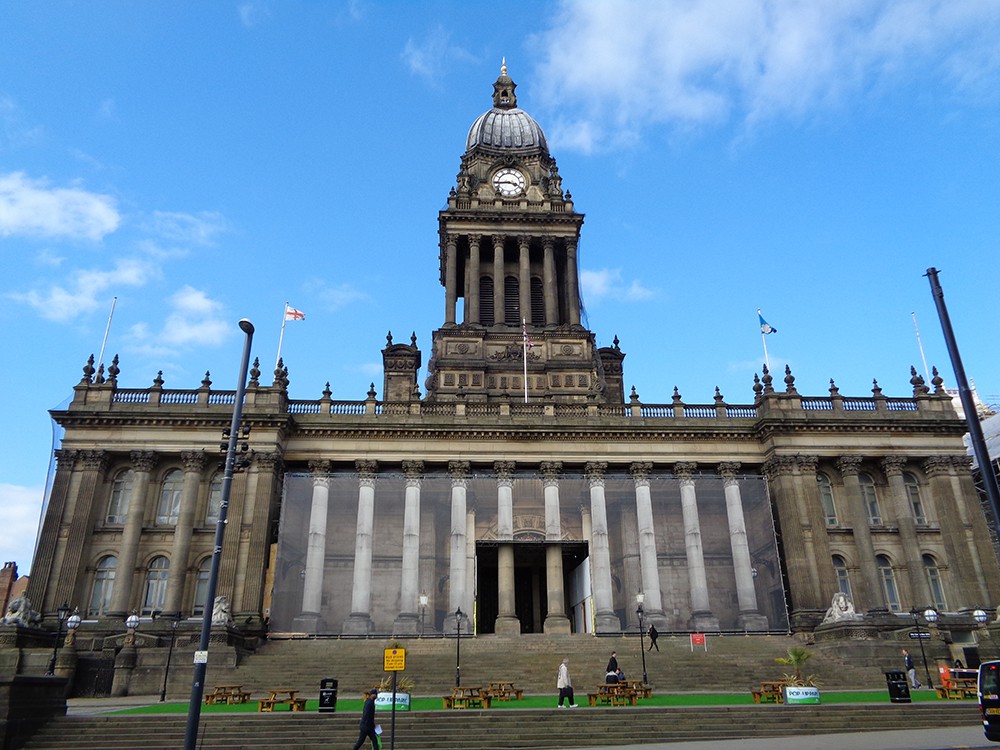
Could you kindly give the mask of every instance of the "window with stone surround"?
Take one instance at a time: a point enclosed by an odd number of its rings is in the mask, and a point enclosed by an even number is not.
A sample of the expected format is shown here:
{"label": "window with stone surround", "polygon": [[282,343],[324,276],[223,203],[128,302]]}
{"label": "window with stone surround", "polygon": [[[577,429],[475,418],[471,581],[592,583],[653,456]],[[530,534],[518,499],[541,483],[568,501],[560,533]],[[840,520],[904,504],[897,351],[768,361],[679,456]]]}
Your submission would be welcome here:
{"label": "window with stone surround", "polygon": [[837,526],[839,522],[837,514],[836,505],[832,486],[829,478],[826,474],[820,473],[817,476],[818,489],[827,527],[828,526]]}
{"label": "window with stone surround", "polygon": [[883,591],[883,595],[885,604],[888,609],[893,612],[897,612],[901,611],[897,584],[896,583],[895,574],[890,560],[884,555],[877,555],[876,562]]}
{"label": "window with stone surround", "polygon": [[865,473],[862,473],[858,476],[862,499],[867,514],[869,525],[874,526],[882,525],[883,521],[880,510],[878,495],[874,481],[870,475]]}
{"label": "window with stone surround", "polygon": [[106,613],[110,605],[113,591],[118,559],[112,554],[101,559],[96,566],[90,600],[87,612],[88,616],[100,616]]}
{"label": "window with stone surround", "polygon": [[109,524],[124,524],[128,513],[132,493],[134,474],[129,468],[118,473],[113,482],[105,521]]}
{"label": "window with stone surround", "polygon": [[176,525],[179,511],[183,486],[183,473],[178,470],[172,470],[164,477],[158,505],[156,523],[160,525]]}

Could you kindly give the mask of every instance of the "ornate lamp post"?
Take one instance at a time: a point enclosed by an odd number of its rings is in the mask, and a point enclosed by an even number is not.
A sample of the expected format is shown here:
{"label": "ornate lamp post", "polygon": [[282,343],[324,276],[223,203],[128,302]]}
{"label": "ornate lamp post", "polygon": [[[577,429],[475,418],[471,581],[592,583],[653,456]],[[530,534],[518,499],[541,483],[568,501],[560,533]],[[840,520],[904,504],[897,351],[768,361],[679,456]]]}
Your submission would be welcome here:
{"label": "ornate lamp post", "polygon": [[973,611],[973,617],[977,624],[977,627],[981,627],[986,624],[989,618],[988,614],[981,608],[977,608],[977,609]]}
{"label": "ornate lamp post", "polygon": [[164,679],[160,697],[160,703],[165,701],[172,654],[175,644],[178,621],[175,617],[171,623],[171,638],[165,668]]}
{"label": "ornate lamp post", "polygon": [[76,632],[82,622],[78,608],[75,608],[66,623],[67,631],[67,635],[64,644],[64,648],[73,648],[75,645],[75,638]]}
{"label": "ornate lamp post", "polygon": [[460,652],[461,630],[461,623],[463,614],[459,606],[455,612],[456,624],[456,671],[455,686],[459,688],[461,684],[460,677]]}
{"label": "ornate lamp post", "polygon": [[924,665],[928,688],[933,689],[933,683],[926,656],[920,624],[919,618],[921,614],[928,625],[928,636],[930,636],[930,626],[938,621],[939,615],[935,609],[931,608],[927,608],[921,612],[919,609],[913,608],[910,613],[913,618],[917,636],[920,647],[922,660]]}
{"label": "ornate lamp post", "polygon": [[644,593],[640,592],[636,595],[638,623],[640,636],[640,650],[642,659],[643,685],[648,684],[647,672],[645,659],[644,632],[643,618],[644,612],[643,606],[644,600]]}
{"label": "ornate lamp post", "polygon": [[420,636],[423,636],[425,629],[425,614],[428,601],[428,595],[425,593],[421,593],[419,597],[419,602],[421,610],[420,631]]}
{"label": "ornate lamp post", "polygon": [[50,659],[46,675],[55,675],[55,670],[59,646],[62,638],[62,627],[70,611],[69,605],[65,602],[57,608],[57,612],[58,618],[57,633],[55,641],[53,653]]}
{"label": "ornate lamp post", "polygon": [[127,646],[135,646],[135,632],[139,625],[140,619],[137,613],[134,610],[125,620],[125,625],[127,630],[124,645]]}

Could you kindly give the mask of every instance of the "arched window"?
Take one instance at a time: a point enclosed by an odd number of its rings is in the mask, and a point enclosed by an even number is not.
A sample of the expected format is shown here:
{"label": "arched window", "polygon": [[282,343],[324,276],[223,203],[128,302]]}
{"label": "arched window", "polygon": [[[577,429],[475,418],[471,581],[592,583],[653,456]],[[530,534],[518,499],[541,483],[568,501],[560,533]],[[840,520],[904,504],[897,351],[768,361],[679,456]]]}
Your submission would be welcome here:
{"label": "arched window", "polygon": [[820,473],[816,475],[822,508],[825,516],[825,521],[827,526],[834,526],[838,525],[838,520],[832,485],[827,475]]}
{"label": "arched window", "polygon": [[193,615],[200,615],[204,613],[205,601],[207,595],[212,557],[207,557],[201,563],[198,568],[192,608]]}
{"label": "arched window", "polygon": [[110,606],[114,585],[117,563],[117,558],[113,556],[106,556],[99,561],[95,571],[92,591],[89,606],[87,612],[88,616],[100,616],[106,613]]}
{"label": "arched window", "polygon": [[162,611],[165,603],[168,573],[170,562],[165,556],[158,556],[151,561],[146,574],[145,591],[143,606],[143,614]]}
{"label": "arched window", "polygon": [[489,276],[481,276],[479,280],[479,322],[485,326],[491,326],[495,325],[494,293],[494,285],[493,278]]}
{"label": "arched window", "polygon": [[846,561],[839,555],[833,555],[832,560],[839,591],[853,600],[853,596]]}
{"label": "arched window", "polygon": [[519,279],[515,276],[507,276],[504,280],[504,322],[508,325],[521,325],[520,301],[519,296]]}
{"label": "arched window", "polygon": [[859,476],[859,481],[863,503],[867,513],[869,525],[882,525],[882,520],[879,505],[878,497],[874,481],[871,476],[862,472]]}
{"label": "arched window", "polygon": [[179,511],[183,486],[183,473],[177,469],[168,473],[164,479],[157,511],[156,523],[160,525],[176,525]]}
{"label": "arched window", "polygon": [[118,473],[113,482],[112,489],[106,516],[106,524],[124,524],[128,513],[132,493],[134,474],[131,470],[125,470]]}
{"label": "arched window", "polygon": [[215,525],[218,521],[220,512],[222,491],[222,475],[216,474],[210,485],[208,501],[206,512],[205,521],[205,525]]}
{"label": "arched window", "polygon": [[903,473],[903,479],[906,493],[915,521],[919,525],[924,525],[928,522],[920,494],[919,483],[914,475],[910,473]]}
{"label": "arched window", "polygon": [[900,611],[899,597],[894,572],[891,563],[887,557],[883,555],[876,556],[876,562],[883,590],[883,594],[886,606],[891,611],[896,612]]}
{"label": "arched window", "polygon": [[932,605],[939,610],[945,610],[947,605],[941,575],[936,561],[931,555],[925,554],[922,557],[924,568],[928,583],[932,599]]}

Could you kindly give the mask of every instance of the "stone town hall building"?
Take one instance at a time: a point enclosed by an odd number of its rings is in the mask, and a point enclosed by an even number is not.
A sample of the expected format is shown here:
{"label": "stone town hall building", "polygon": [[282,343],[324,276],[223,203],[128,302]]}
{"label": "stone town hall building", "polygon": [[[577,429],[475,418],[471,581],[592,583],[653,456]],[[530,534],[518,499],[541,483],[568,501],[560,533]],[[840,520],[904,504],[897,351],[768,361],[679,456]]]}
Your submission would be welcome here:
{"label": "stone town hall building", "polygon": [[[717,391],[711,404],[688,405],[676,391],[669,403],[648,404],[626,389],[620,345],[598,348],[593,333],[582,326],[577,249],[583,223],[537,122],[519,107],[506,67],[494,84],[493,106],[472,123],[446,208],[439,215],[440,280],[444,288],[444,321],[432,335],[425,383],[417,381],[425,352],[387,336],[382,389],[358,401],[289,398],[287,368],[279,367],[269,385],[253,367],[243,411],[250,451],[233,484],[217,593],[229,597],[236,626],[253,633],[267,617],[272,631],[330,634],[376,634],[454,631],[456,610],[464,612],[461,628],[483,634],[616,632],[637,626],[636,595],[642,592],[644,615],[662,630],[810,630],[820,623],[835,591],[848,592],[858,611],[886,615],[929,605],[952,614],[1000,602],[1000,574],[961,438],[965,430],[937,376],[931,385],[914,373],[912,397],[842,396],[834,385],[822,396],[801,396],[790,372],[754,378],[752,403],[731,404]],[[69,406],[52,414],[65,430],[30,581],[29,597],[50,623],[59,604],[75,605],[93,629],[134,611],[187,618],[202,612],[220,497],[219,437],[231,418],[235,394],[210,387],[169,390],[158,376],[148,388],[122,387],[118,358],[104,374],[88,363]]]}

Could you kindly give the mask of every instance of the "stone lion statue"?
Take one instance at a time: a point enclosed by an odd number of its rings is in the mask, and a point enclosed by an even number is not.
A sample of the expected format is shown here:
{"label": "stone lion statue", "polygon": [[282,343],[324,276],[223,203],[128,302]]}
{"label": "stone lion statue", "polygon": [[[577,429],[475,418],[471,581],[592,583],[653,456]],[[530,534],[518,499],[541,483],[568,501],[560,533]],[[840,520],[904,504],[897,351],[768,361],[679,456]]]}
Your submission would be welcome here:
{"label": "stone lion statue", "polygon": [[39,613],[32,609],[30,601],[27,596],[22,595],[13,599],[8,603],[7,610],[2,622],[9,625],[19,625],[29,627],[37,626],[41,621],[41,617]]}
{"label": "stone lion statue", "polygon": [[856,612],[852,601],[844,592],[837,592],[833,595],[831,604],[821,624],[833,623],[856,620],[862,617]]}
{"label": "stone lion statue", "polygon": [[228,597],[224,595],[216,596],[213,604],[212,621],[212,626],[230,626],[235,623],[231,615],[231,605]]}

